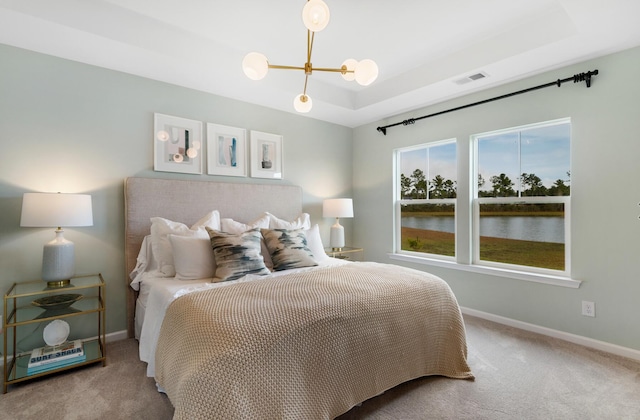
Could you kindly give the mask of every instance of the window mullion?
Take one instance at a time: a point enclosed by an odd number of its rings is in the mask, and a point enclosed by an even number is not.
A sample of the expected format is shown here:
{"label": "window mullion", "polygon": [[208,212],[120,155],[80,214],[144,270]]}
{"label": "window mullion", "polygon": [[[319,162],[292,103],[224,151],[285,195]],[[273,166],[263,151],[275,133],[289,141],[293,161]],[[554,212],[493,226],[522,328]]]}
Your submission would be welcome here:
{"label": "window mullion", "polygon": [[522,132],[518,130],[518,171],[517,175],[518,183],[518,197],[522,196],[523,183],[522,176],[522,153],[521,146]]}

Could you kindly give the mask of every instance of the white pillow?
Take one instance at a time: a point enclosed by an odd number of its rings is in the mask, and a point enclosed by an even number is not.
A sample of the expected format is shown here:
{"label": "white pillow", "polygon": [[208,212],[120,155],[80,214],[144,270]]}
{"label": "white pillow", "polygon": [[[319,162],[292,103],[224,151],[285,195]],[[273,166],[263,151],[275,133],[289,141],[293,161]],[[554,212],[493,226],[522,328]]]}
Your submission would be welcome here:
{"label": "white pillow", "polygon": [[315,259],[319,263],[330,259],[330,257],[326,254],[319,231],[319,227],[317,223],[309,229],[305,231],[307,242],[307,246],[313,255]]}
{"label": "white pillow", "polygon": [[243,233],[249,230],[257,228],[269,228],[269,216],[267,212],[261,216],[248,224],[241,223],[234,220],[230,218],[224,218],[220,220],[221,228],[219,229],[215,229],[227,233],[238,234]]}
{"label": "white pillow", "polygon": [[[248,224],[241,223],[229,218],[223,218],[221,221],[221,231],[226,233],[239,234],[256,228],[261,229],[269,227],[270,219],[269,213],[265,213]],[[273,270],[273,263],[270,255],[265,243],[261,239],[261,253],[264,259],[264,263],[269,270]]]}
{"label": "white pillow", "polygon": [[290,221],[283,220],[278,218],[272,214],[267,212],[266,214],[269,216],[269,229],[299,229],[301,228],[306,230],[310,228],[310,217],[308,213],[302,213],[296,220]]}
{"label": "white pillow", "polygon": [[216,267],[214,255],[210,239],[208,233],[206,238],[182,236],[170,234],[169,238],[173,252],[174,265],[176,274],[175,277],[180,280],[191,280],[209,278],[214,277]]}
{"label": "white pillow", "polygon": [[155,269],[155,262],[151,248],[151,239],[150,235],[146,235],[143,239],[139,253],[136,261],[136,265],[129,275],[129,277],[132,281],[129,286],[138,291],[139,289],[139,284],[142,280],[142,277],[144,273]]}
{"label": "white pillow", "polygon": [[171,277],[175,276],[174,261],[168,235],[172,234],[182,236],[208,238],[209,236],[205,230],[205,226],[215,229],[220,229],[220,218],[218,210],[214,210],[203,217],[199,220],[190,228],[185,224],[158,217],[151,218],[151,228],[152,250],[153,254],[158,270],[158,274],[162,276]]}

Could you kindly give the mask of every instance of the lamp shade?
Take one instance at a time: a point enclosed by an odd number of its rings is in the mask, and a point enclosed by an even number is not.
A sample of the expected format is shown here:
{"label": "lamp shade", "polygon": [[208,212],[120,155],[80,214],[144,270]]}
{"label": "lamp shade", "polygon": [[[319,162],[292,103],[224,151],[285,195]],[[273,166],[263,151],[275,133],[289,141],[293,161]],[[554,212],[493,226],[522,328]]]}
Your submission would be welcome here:
{"label": "lamp shade", "polygon": [[93,224],[91,195],[83,194],[39,193],[24,193],[23,198],[20,227],[59,227],[92,226]]}
{"label": "lamp shade", "polygon": [[336,217],[349,218],[354,216],[352,199],[346,198],[339,198],[337,199],[327,199],[323,201],[323,217]]}

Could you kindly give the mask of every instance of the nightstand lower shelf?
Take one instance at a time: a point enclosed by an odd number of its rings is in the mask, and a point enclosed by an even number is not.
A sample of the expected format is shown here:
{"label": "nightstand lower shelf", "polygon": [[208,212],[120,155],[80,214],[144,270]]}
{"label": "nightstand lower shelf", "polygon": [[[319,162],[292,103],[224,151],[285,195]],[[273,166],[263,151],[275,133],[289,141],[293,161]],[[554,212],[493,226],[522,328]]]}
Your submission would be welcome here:
{"label": "nightstand lower shelf", "polygon": [[99,339],[95,338],[96,339],[87,340],[83,342],[84,351],[86,355],[86,359],[87,360],[70,365],[42,372],[29,375],[27,372],[27,365],[29,360],[30,354],[21,355],[15,358],[10,364],[8,368],[9,372],[8,382],[14,383],[32,379],[40,376],[44,376],[53,373],[75,368],[81,366],[102,362],[103,366],[106,364],[106,359],[104,350]]}

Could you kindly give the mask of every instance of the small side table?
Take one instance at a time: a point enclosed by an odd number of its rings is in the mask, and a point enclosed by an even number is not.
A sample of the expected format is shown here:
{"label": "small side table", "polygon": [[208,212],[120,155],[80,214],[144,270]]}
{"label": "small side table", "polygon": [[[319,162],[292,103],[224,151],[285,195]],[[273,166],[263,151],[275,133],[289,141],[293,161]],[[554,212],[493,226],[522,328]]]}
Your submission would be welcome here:
{"label": "small side table", "polygon": [[[4,295],[3,332],[4,336],[3,351],[4,372],[3,379],[3,393],[7,393],[9,385],[58,372],[94,363],[106,365],[105,328],[106,319],[105,282],[100,273],[94,275],[80,276],[71,279],[71,284],[67,287],[48,289],[44,281],[14,282]],[[35,342],[41,342],[42,329],[48,323],[58,319],[66,320],[79,327],[72,333],[72,339],[82,339],[86,360],[56,367],[36,373],[28,373],[28,363],[34,345],[30,345],[26,348],[19,348],[20,343],[24,338],[33,337]],[[44,306],[36,302],[44,298],[53,299],[53,303]],[[43,342],[34,346],[42,346]],[[57,298],[63,302],[56,302]]]}
{"label": "small side table", "polygon": [[363,248],[353,247],[343,247],[338,250],[329,247],[325,249],[326,254],[330,257],[341,259],[357,261],[363,261],[364,257],[364,252]]}

